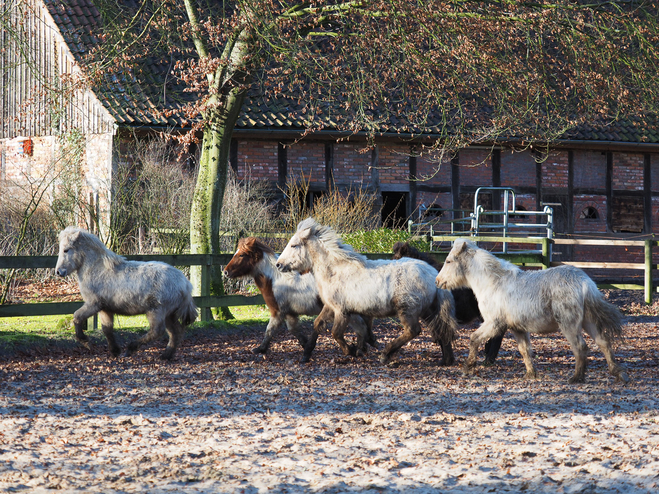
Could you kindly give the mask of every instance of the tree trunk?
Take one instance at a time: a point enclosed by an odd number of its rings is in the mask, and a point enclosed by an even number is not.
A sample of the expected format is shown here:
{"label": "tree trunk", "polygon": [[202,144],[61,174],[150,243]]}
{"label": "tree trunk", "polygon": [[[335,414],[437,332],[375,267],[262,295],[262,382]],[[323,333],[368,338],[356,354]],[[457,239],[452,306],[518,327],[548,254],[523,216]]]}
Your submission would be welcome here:
{"label": "tree trunk", "polygon": [[[192,206],[190,229],[191,254],[220,254],[219,233],[221,211],[227,178],[232,132],[243,103],[245,92],[242,87],[236,87],[230,91],[221,107],[215,111],[204,128],[198,178],[195,189]],[[221,269],[218,265],[210,268],[210,295],[224,295]],[[201,286],[201,267],[193,266],[191,270],[191,279],[196,296],[200,294]],[[216,318],[232,318],[230,311],[225,307],[213,311]]]}

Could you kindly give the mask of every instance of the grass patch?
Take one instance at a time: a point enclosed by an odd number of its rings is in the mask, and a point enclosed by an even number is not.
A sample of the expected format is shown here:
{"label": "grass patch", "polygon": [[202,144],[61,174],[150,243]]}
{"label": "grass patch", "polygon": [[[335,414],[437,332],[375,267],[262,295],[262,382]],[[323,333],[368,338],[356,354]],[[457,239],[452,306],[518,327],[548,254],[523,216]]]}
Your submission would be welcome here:
{"label": "grass patch", "polygon": [[[54,345],[67,347],[76,345],[72,320],[72,315],[56,315],[52,316],[16,317],[0,318],[0,354],[11,354],[25,349],[42,348]],[[268,309],[264,304],[260,306],[246,306],[230,307],[235,319],[228,321],[213,321],[205,323],[197,321],[187,329],[188,333],[200,330],[237,330],[241,327],[249,327],[264,328],[270,316]],[[131,340],[133,335],[144,334],[148,329],[148,320],[144,315],[132,316],[117,316],[114,321],[114,329],[121,341],[125,335]],[[93,330],[90,322],[90,328],[87,333],[94,343],[105,344],[105,338],[100,329]]]}

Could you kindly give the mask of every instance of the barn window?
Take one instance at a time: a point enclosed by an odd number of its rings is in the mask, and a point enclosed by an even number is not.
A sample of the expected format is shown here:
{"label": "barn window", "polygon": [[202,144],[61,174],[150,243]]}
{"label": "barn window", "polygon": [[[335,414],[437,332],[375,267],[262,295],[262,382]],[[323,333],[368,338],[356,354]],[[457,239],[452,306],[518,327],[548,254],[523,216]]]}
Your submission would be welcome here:
{"label": "barn window", "polygon": [[596,208],[592,207],[593,206],[589,206],[585,208],[584,208],[580,215],[580,219],[589,220],[595,220],[599,219],[599,214]]}
{"label": "barn window", "polygon": [[643,197],[637,196],[614,196],[612,200],[611,228],[613,232],[620,233],[628,232],[631,233],[642,233],[644,224],[644,202]]}

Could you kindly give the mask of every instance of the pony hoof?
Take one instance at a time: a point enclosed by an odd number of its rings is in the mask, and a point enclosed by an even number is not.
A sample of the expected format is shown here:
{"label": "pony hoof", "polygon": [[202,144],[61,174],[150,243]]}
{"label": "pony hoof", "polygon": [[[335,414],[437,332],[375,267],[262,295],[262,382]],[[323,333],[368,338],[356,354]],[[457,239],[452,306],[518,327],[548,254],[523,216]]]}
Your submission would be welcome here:
{"label": "pony hoof", "polygon": [[535,380],[539,379],[539,374],[538,376],[537,372],[533,371],[534,372],[528,372],[524,375],[524,379],[527,380]]}
{"label": "pony hoof", "polygon": [[574,375],[568,380],[568,384],[578,384],[585,383],[585,376],[581,375],[580,376],[576,375]]}
{"label": "pony hoof", "polygon": [[389,363],[391,360],[391,356],[387,354],[383,353],[380,357],[380,362],[385,365]]}
{"label": "pony hoof", "polygon": [[267,352],[267,348],[257,347],[256,347],[251,350],[253,354],[264,354]]}
{"label": "pony hoof", "polygon": [[164,353],[160,355],[159,359],[165,361],[170,361],[173,357],[174,356],[174,352],[173,351],[171,352],[165,351]]}
{"label": "pony hoof", "polygon": [[616,381],[624,383],[629,383],[630,381],[630,379],[628,375],[625,371],[621,371],[617,376],[616,374]]}

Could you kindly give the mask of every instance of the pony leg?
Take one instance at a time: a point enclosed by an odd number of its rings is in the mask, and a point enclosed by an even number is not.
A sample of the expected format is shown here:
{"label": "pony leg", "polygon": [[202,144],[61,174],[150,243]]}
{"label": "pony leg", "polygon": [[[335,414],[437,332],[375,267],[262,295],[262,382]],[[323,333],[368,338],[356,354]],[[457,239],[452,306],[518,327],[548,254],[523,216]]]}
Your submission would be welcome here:
{"label": "pony leg", "polygon": [[387,364],[391,359],[392,355],[398,351],[403,346],[421,333],[421,326],[418,320],[412,317],[405,315],[400,315],[399,317],[400,321],[404,328],[403,333],[397,338],[386,345],[380,358],[380,359],[383,364]]}
{"label": "pony leg", "polygon": [[501,334],[490,339],[486,342],[485,347],[485,352],[486,354],[484,362],[487,365],[492,365],[495,361],[497,357],[503,340],[504,334]]}
{"label": "pony leg", "polygon": [[312,353],[315,348],[318,336],[326,327],[328,322],[334,321],[334,310],[325,305],[318,316],[316,317],[312,333],[306,343],[302,360],[303,363],[309,362]]}
{"label": "pony leg", "polygon": [[347,329],[350,317],[341,313],[334,313],[334,322],[332,330],[332,336],[338,344],[345,356],[357,356],[357,348],[353,345],[348,345],[344,338],[345,330]]}
{"label": "pony leg", "polygon": [[575,371],[571,378],[567,382],[571,384],[585,382],[585,375],[587,363],[586,357],[588,350],[587,345],[582,335],[578,324],[573,325],[561,324],[559,328],[568,341],[575,358]]}
{"label": "pony leg", "polygon": [[75,331],[75,336],[76,340],[88,349],[91,349],[88,336],[84,332],[87,326],[87,319],[98,313],[100,309],[98,305],[85,302],[78,310],[74,312],[73,319]]}
{"label": "pony leg", "polygon": [[512,330],[513,335],[517,342],[519,351],[522,356],[526,369],[526,373],[523,379],[538,379],[538,374],[533,362],[533,354],[530,343],[530,338],[529,334],[525,332]]}
{"label": "pony leg", "polygon": [[151,342],[163,336],[165,329],[165,321],[160,311],[155,312],[148,312],[146,315],[150,325],[150,329],[146,335],[128,344],[124,353],[124,356],[128,357],[138,350],[141,346]]}
{"label": "pony leg", "polygon": [[252,349],[252,352],[256,354],[265,354],[269,347],[271,341],[275,333],[281,328],[285,321],[281,317],[280,312],[275,315],[270,317],[265,333],[264,337],[260,345]]}
{"label": "pony leg", "polygon": [[367,334],[366,343],[377,349],[378,347],[378,343],[376,338],[373,332],[373,317],[361,316],[366,325],[367,329]]}
{"label": "pony leg", "polygon": [[177,317],[176,314],[171,314],[165,319],[165,324],[169,339],[166,349],[160,357],[163,360],[171,360],[175,353],[183,337],[184,329]]}
{"label": "pony leg", "polygon": [[349,319],[349,323],[356,335],[357,339],[356,355],[363,356],[367,351],[367,345],[372,337],[372,326],[370,329],[365,321],[360,315],[352,314]]}
{"label": "pony leg", "polygon": [[625,369],[616,362],[611,347],[609,340],[600,332],[594,323],[590,322],[584,322],[584,329],[594,340],[606,358],[610,373],[619,381],[627,383],[630,380]]}
{"label": "pony leg", "polygon": [[463,365],[464,372],[468,374],[472,374],[477,362],[478,350],[482,344],[501,333],[501,324],[497,322],[484,321],[472,334],[470,338],[469,350],[469,354]]}
{"label": "pony leg", "polygon": [[115,336],[113,329],[114,314],[106,311],[100,311],[99,316],[102,330],[107,340],[110,353],[113,357],[117,357],[121,354],[121,349],[116,341]]}
{"label": "pony leg", "polygon": [[296,338],[301,346],[304,348],[308,340],[300,328],[298,324],[299,320],[298,316],[290,314],[286,316],[286,324],[288,329]]}

